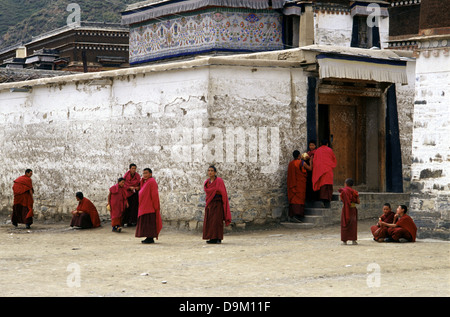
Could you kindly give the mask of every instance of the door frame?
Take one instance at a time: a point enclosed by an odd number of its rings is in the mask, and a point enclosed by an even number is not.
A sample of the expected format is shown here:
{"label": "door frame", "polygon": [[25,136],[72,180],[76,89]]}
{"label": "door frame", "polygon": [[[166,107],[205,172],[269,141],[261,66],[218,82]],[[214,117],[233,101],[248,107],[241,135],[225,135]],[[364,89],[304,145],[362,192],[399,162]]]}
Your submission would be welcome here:
{"label": "door frame", "polygon": [[[365,130],[365,140],[359,141],[362,145],[359,151],[365,151],[365,158],[363,162],[359,161],[356,169],[358,173],[364,173],[364,175],[357,175],[360,180],[365,180],[365,186],[361,186],[360,190],[367,191],[386,192],[386,129],[385,125],[386,109],[385,90],[389,84],[387,83],[382,83],[341,79],[318,79],[316,88],[315,109],[316,116],[315,125],[318,141],[320,140],[319,135],[319,104],[326,104],[329,100],[340,96],[340,100],[353,100],[360,99],[359,107],[364,107],[365,113],[367,120]],[[369,132],[370,127],[368,124],[369,120],[372,127],[375,123],[376,131]]]}

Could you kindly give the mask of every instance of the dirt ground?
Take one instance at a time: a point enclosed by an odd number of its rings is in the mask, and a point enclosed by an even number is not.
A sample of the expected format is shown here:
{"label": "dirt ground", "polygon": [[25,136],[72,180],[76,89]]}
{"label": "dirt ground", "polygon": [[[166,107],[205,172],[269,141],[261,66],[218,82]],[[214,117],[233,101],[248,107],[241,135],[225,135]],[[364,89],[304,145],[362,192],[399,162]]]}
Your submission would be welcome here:
{"label": "dirt ground", "polygon": [[201,237],[201,233],[180,231],[164,227],[159,238],[154,245],[141,244],[142,238],[134,238],[134,228],[124,228],[123,233],[113,233],[108,222],[103,223],[101,228],[86,230],[71,229],[65,222],[50,224],[35,222],[30,230],[20,223],[17,229],[3,221],[0,227],[0,297],[26,296],[65,297],[90,296],[120,297],[125,296],[187,297],[220,296],[246,297],[349,296],[399,296],[415,296],[426,297],[450,295],[450,242],[426,239],[411,243],[377,243],[372,240],[369,228],[375,221],[359,221],[358,245],[341,246],[339,226],[299,230],[280,228],[227,233],[221,245],[208,245]]}

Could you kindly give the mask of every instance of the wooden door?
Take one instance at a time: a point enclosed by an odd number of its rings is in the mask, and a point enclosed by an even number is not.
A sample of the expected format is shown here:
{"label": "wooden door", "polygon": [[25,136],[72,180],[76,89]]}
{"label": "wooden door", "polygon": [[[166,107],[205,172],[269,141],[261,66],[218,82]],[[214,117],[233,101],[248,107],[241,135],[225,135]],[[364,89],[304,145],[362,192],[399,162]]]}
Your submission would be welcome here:
{"label": "wooden door", "polygon": [[357,132],[357,107],[350,105],[329,105],[329,111],[330,141],[337,160],[337,166],[334,171],[334,186],[343,186],[345,179],[352,178],[357,182]]}

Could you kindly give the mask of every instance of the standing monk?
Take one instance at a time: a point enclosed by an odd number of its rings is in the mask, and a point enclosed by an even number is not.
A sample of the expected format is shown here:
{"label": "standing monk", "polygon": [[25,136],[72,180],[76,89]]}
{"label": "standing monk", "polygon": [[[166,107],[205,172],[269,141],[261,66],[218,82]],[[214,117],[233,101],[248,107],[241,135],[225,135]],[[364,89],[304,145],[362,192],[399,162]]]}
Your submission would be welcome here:
{"label": "standing monk", "polygon": [[125,182],[124,178],[119,178],[118,183],[114,185],[109,189],[108,200],[108,204],[110,208],[111,221],[112,231],[115,232],[121,232],[122,220],[123,214],[125,209],[128,205],[126,193],[126,189],[124,187]]}
{"label": "standing monk", "polygon": [[415,242],[416,238],[417,228],[414,222],[410,216],[406,214],[407,212],[407,205],[400,205],[397,209],[394,217],[394,221],[392,224],[384,222],[381,222],[380,225],[388,228],[388,237],[383,241],[388,242]]}
{"label": "standing monk", "polygon": [[160,213],[160,203],[159,199],[158,186],[154,178],[152,178],[152,170],[149,168],[145,168],[143,172],[143,176],[140,182],[138,218],[137,223],[135,237],[147,237],[141,243],[154,243],[154,238],[158,239],[159,234],[162,228],[162,221]]}
{"label": "standing monk", "polygon": [[336,158],[332,149],[328,145],[328,140],[322,140],[322,146],[317,149],[314,154],[312,179],[313,187],[313,191],[319,191],[319,199],[323,201],[326,206],[328,205],[332,198],[333,188],[333,171],[337,164]]}
{"label": "standing monk", "polygon": [[213,165],[208,168],[208,174],[209,178],[205,181],[203,186],[206,194],[206,202],[203,229],[203,239],[209,239],[206,243],[215,244],[219,244],[223,239],[223,222],[227,227],[231,222],[231,215],[227,192],[222,178],[216,176],[217,170]]}
{"label": "standing monk", "polygon": [[137,167],[133,162],[129,167],[129,171],[127,171],[123,177],[125,180],[125,186],[128,203],[128,207],[125,210],[123,216],[123,223],[128,225],[126,226],[131,226],[136,225],[137,221],[138,214],[139,198],[139,194],[138,192],[140,187],[140,183],[141,177],[136,171]]}
{"label": "standing monk", "polygon": [[353,184],[353,180],[349,178],[345,182],[345,187],[339,189],[341,201],[343,202],[343,205],[341,217],[341,240],[343,244],[347,244],[347,241],[352,240],[352,244],[356,245],[357,235],[357,209],[355,204],[360,204],[359,196],[358,192],[352,188]]}
{"label": "standing monk", "polygon": [[14,197],[13,210],[11,217],[11,221],[13,225],[17,227],[18,223],[22,223],[25,224],[28,230],[33,222],[33,197],[34,189],[33,189],[31,177],[33,173],[31,169],[27,169],[24,175],[19,177],[15,180],[12,188]]}
{"label": "standing monk", "polygon": [[288,168],[287,185],[289,205],[289,216],[292,220],[297,222],[301,222],[301,218],[304,216],[304,212],[306,192],[307,170],[310,170],[310,167],[302,160],[300,160],[300,153],[297,149],[293,153],[294,159],[289,163]]}
{"label": "standing monk", "polygon": [[312,164],[316,150],[316,141],[314,140],[310,140],[308,146],[307,155],[309,156],[309,160],[304,160],[309,164],[310,168],[307,171],[306,192],[306,200],[309,201],[314,201],[318,200],[318,192],[313,191],[312,178],[312,172],[313,164]]}
{"label": "standing monk", "polygon": [[70,225],[72,227],[78,227],[82,229],[86,229],[99,227],[101,225],[99,215],[95,206],[89,199],[85,198],[82,192],[76,192],[76,200],[78,201],[78,205],[76,209],[71,212],[73,216]]}

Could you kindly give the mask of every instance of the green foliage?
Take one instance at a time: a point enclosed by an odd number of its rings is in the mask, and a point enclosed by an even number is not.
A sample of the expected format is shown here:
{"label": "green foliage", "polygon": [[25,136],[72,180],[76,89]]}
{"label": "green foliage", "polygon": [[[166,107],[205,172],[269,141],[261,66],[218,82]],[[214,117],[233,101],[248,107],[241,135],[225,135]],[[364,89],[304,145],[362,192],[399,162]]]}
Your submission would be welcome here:
{"label": "green foliage", "polygon": [[41,34],[66,25],[66,20],[70,12],[66,11],[68,3],[79,3],[81,10],[81,21],[99,22],[120,23],[121,19],[121,12],[125,9],[128,4],[139,2],[141,0],[40,0],[0,0],[0,49],[21,42],[27,42],[34,36]]}

